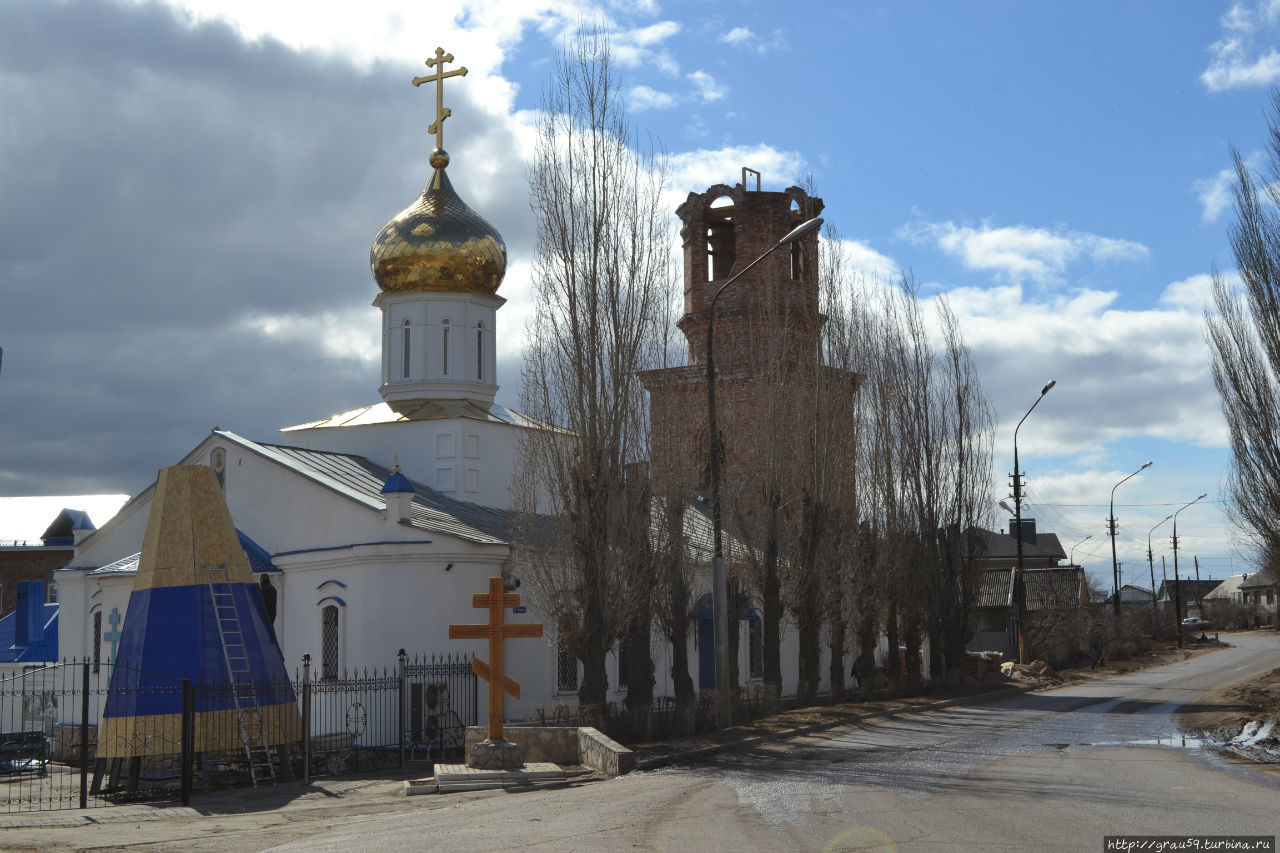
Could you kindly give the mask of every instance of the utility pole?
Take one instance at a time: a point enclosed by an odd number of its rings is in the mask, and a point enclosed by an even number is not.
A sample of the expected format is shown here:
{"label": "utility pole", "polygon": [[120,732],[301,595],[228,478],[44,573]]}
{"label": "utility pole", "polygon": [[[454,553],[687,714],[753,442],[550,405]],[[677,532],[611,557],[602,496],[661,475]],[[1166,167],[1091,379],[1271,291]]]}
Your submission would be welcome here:
{"label": "utility pole", "polygon": [[1207,492],[1184,505],[1173,514],[1172,544],[1175,568],[1175,619],[1177,626],[1177,640],[1179,649],[1183,646],[1182,617],[1181,592],[1178,567],[1178,549],[1177,516],[1182,511],[1206,497]]}
{"label": "utility pole", "polygon": [[1028,620],[1024,564],[1022,518],[1022,485],[1017,443],[1018,432],[1022,424],[1042,399],[1056,384],[1056,380],[1050,380],[1043,388],[1036,400],[1023,416],[1015,427],[1013,439],[1014,459],[1013,485],[1015,505],[1015,517],[1017,558],[1014,591],[1018,622],[1019,663],[1025,665],[1030,663],[1030,650],[1028,642]]}
{"label": "utility pole", "polygon": [[1148,461],[1137,470],[1117,483],[1112,487],[1110,502],[1109,529],[1111,540],[1113,560],[1113,586],[1114,590],[1113,605],[1114,615],[1118,620],[1121,614],[1120,601],[1120,578],[1119,565],[1117,561],[1116,544],[1117,524],[1114,512],[1114,497],[1116,489],[1121,485],[1151,466],[1154,462]]}

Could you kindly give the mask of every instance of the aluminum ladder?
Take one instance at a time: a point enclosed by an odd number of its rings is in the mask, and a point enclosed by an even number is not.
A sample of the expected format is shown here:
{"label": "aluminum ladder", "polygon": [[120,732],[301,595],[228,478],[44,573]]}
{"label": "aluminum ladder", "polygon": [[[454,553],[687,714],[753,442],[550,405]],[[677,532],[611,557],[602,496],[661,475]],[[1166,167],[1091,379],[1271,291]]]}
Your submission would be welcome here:
{"label": "aluminum ladder", "polygon": [[275,775],[269,752],[266,728],[254,685],[240,616],[235,601],[229,570],[225,565],[214,567],[205,565],[215,617],[218,628],[229,678],[229,685],[235,704],[239,731],[249,765],[252,784],[255,788],[261,783],[275,783]]}

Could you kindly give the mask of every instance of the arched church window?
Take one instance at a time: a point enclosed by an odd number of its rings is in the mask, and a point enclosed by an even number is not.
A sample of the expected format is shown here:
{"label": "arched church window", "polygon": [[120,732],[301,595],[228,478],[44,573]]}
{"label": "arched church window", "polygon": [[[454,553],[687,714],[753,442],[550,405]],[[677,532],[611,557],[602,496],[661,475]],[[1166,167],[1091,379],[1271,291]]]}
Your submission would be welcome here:
{"label": "arched church window", "polygon": [[734,202],[729,196],[723,196],[713,201],[707,211],[707,261],[708,281],[722,280],[728,278],[735,263],[736,251],[734,233]]}
{"label": "arched church window", "polygon": [[441,375],[447,377],[449,373],[448,355],[449,353],[449,335],[451,322],[448,317],[441,320],[442,338],[442,350]]}
{"label": "arched church window", "polygon": [[336,680],[338,676],[339,648],[339,620],[338,607],[334,605],[327,605],[321,610],[322,620],[322,646],[321,676],[322,680]]}
{"label": "arched church window", "polygon": [[410,347],[411,337],[411,325],[410,321],[407,317],[403,322],[402,336],[403,338],[403,359],[402,374],[405,379],[410,378],[411,368],[411,351]]}
{"label": "arched church window", "polygon": [[483,337],[484,333],[484,323],[481,321],[477,323],[477,331],[476,340],[477,348],[476,352],[477,364],[477,371],[476,376],[478,381],[483,381],[484,377],[484,357],[483,359],[484,347]]}
{"label": "arched church window", "polygon": [[102,611],[98,610],[93,615],[93,636],[92,659],[92,672],[96,673],[99,672],[101,659],[102,624]]}

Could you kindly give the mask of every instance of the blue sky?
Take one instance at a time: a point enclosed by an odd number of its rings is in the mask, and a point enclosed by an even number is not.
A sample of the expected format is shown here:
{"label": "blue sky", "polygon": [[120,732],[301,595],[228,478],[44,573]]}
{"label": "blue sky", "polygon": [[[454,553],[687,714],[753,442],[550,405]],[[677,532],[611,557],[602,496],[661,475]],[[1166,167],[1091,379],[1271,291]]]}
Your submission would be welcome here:
{"label": "blue sky", "polygon": [[[110,2],[20,0],[0,5],[0,185],[0,347],[0,496],[136,492],[217,425],[269,441],[277,429],[377,400],[378,325],[366,252],[380,225],[415,198],[425,180],[432,98],[407,84],[439,44],[471,72],[448,89],[450,176],[462,195],[505,234],[511,258],[500,319],[500,401],[515,404],[533,232],[524,173],[534,112],[561,39],[583,18],[607,23],[637,132],[658,142],[672,159],[671,208],[688,192],[737,180],[744,165],[763,172],[766,189],[782,189],[810,171],[861,273],[882,278],[909,268],[927,297],[945,292],[958,312],[1000,422],[996,468],[1001,482],[1012,467],[1012,428],[1050,377],[1059,382],[1018,435],[1033,516],[1065,543],[1094,575],[1111,579],[1105,520],[1110,487],[1149,459],[1156,464],[1116,492],[1125,581],[1145,582],[1148,528],[1204,491],[1210,497],[1178,517],[1184,558],[1199,555],[1206,575],[1248,570],[1215,504],[1228,454],[1199,327],[1211,271],[1231,275],[1229,145],[1255,157],[1265,138],[1264,107],[1280,76],[1280,3],[752,3],[511,0],[426,4],[383,0],[319,6],[233,0]],[[38,535],[49,519],[22,522],[6,501],[0,538]],[[1156,553],[1170,555],[1166,525],[1153,540]]]}

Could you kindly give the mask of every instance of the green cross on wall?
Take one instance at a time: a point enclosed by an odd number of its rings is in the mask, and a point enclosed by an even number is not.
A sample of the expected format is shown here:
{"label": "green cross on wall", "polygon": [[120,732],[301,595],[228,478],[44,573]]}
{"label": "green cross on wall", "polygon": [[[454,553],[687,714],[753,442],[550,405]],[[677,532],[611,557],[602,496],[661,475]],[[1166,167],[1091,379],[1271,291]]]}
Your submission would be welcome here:
{"label": "green cross on wall", "polygon": [[108,617],[108,621],[111,626],[111,630],[103,634],[103,638],[111,644],[111,654],[110,661],[114,664],[116,657],[118,643],[122,636],[121,632],[118,627],[122,619],[118,609],[114,607]]}

